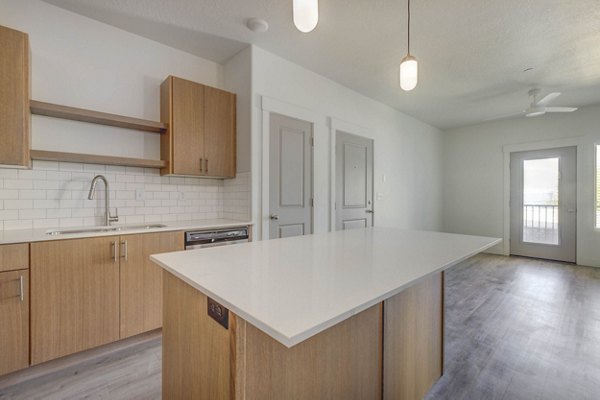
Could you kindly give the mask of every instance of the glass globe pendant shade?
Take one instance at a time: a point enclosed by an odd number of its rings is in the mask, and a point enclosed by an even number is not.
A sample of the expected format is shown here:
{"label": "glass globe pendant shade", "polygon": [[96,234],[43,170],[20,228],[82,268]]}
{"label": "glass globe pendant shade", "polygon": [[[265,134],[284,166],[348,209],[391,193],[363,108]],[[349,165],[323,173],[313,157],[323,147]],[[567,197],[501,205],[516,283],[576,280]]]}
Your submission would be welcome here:
{"label": "glass globe pendant shade", "polygon": [[409,54],[402,59],[400,66],[400,84],[401,88],[405,91],[410,91],[414,89],[417,85],[418,81],[418,63],[415,57],[414,57]]}
{"label": "glass globe pendant shade", "polygon": [[295,25],[298,30],[304,33],[311,32],[317,26],[319,17],[318,6],[318,0],[293,0],[293,20]]}

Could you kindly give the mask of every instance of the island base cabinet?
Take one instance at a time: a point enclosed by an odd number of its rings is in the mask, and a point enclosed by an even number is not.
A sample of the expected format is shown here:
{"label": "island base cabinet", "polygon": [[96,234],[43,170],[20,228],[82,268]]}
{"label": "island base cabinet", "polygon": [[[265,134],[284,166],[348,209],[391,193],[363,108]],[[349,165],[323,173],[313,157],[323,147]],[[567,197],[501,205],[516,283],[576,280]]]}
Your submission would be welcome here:
{"label": "island base cabinet", "polygon": [[15,371],[25,368],[29,365],[29,297],[28,282],[29,273],[26,269],[17,271],[5,272],[0,273],[0,376]]}
{"label": "island base cabinet", "polygon": [[119,275],[118,236],[87,239],[65,240],[31,243],[31,350],[31,363],[36,364],[115,341],[119,339]]}
{"label": "island base cabinet", "polygon": [[207,315],[208,297],[169,272],[164,271],[163,374],[163,399],[251,400],[308,399],[335,400],[421,400],[443,373],[444,276],[442,272],[427,277],[396,295],[337,324],[290,348],[286,347],[245,320],[229,312],[229,326],[225,328]]}
{"label": "island base cabinet", "polygon": [[384,400],[414,400],[423,399],[434,383],[443,375],[443,336],[444,314],[443,304],[444,292],[444,281],[443,272],[429,277],[394,296],[384,302],[384,347],[383,352],[384,370]]}
{"label": "island base cabinet", "polygon": [[163,376],[163,399],[259,400],[294,399],[300,400],[327,399],[361,400],[381,398],[381,325],[382,321],[381,304],[374,306],[291,348],[287,348],[244,320],[230,313],[228,330],[207,316],[207,297],[192,287],[165,271],[164,276]]}
{"label": "island base cabinet", "polygon": [[245,322],[245,354],[237,354],[241,372],[245,370],[244,397],[240,391],[237,399],[257,400],[262,399],[297,399],[301,400],[318,399],[341,399],[350,400],[381,399],[381,337],[378,329],[381,325],[381,304],[368,309],[290,348],[286,347],[252,325]]}

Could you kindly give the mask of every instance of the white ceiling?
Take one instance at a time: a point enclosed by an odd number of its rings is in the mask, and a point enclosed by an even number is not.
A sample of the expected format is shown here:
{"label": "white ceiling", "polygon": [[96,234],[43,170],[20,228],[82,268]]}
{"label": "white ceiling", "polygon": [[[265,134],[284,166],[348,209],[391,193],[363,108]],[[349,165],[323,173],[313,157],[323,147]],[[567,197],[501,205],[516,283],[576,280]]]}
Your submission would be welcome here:
{"label": "white ceiling", "polygon": [[[413,92],[403,92],[398,86],[398,65],[406,50],[406,0],[320,0],[320,25],[310,34],[301,34],[292,24],[292,0],[44,0],[50,3],[221,63],[250,42],[366,95],[440,128],[451,128],[504,117],[519,112],[528,106],[527,90],[540,86],[543,93],[562,90],[563,94],[553,105],[561,106],[581,106],[600,103],[600,1],[593,0],[412,0],[412,52],[420,61],[420,83]],[[248,17],[259,17],[268,21],[270,29],[262,34],[250,32],[244,24]],[[535,68],[529,72],[522,72],[527,68]]]}

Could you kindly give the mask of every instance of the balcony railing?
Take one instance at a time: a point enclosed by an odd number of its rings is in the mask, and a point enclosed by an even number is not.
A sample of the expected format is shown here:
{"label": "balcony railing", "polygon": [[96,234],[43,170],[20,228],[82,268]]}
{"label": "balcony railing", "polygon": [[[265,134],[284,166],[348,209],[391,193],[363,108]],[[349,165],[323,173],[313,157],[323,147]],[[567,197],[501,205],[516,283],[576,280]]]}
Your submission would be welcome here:
{"label": "balcony railing", "polygon": [[550,205],[524,204],[523,215],[523,242],[550,244],[559,245],[559,216],[558,205]]}

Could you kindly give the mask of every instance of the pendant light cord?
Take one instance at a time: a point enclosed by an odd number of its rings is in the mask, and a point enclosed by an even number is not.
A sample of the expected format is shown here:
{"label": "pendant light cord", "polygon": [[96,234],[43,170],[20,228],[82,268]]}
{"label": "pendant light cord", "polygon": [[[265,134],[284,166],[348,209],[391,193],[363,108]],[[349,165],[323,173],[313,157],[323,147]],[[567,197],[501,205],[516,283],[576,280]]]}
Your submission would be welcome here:
{"label": "pendant light cord", "polygon": [[408,35],[407,33],[408,40],[408,53],[410,56],[410,22],[411,18],[410,11],[410,0],[407,0],[408,18]]}

